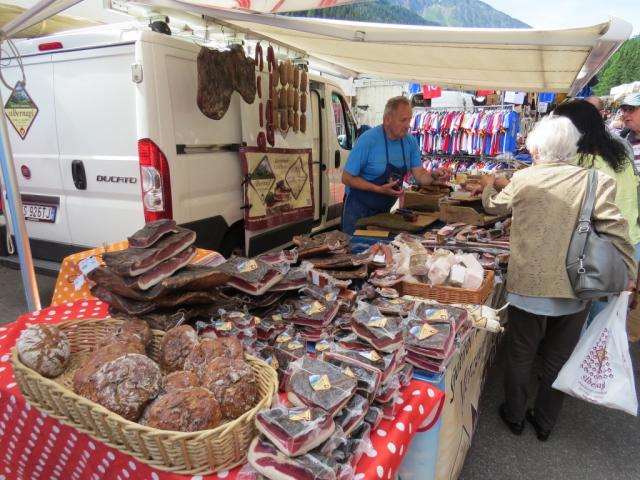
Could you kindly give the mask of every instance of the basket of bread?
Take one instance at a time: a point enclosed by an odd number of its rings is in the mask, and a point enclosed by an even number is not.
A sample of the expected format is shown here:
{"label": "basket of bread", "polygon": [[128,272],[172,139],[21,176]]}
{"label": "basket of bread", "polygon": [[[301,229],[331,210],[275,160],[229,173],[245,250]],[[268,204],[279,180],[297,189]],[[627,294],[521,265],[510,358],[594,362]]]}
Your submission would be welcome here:
{"label": "basket of bread", "polygon": [[180,325],[166,332],[153,330],[142,320],[123,321],[108,319],[66,321],[55,326],[39,324],[29,326],[21,334],[11,355],[16,380],[24,396],[36,407],[100,441],[158,469],[183,474],[205,474],[229,469],[245,462],[249,445],[256,434],[254,419],[258,412],[269,407],[277,392],[277,375],[274,369],[261,360],[246,354],[240,341],[236,337],[202,338],[189,325]]}

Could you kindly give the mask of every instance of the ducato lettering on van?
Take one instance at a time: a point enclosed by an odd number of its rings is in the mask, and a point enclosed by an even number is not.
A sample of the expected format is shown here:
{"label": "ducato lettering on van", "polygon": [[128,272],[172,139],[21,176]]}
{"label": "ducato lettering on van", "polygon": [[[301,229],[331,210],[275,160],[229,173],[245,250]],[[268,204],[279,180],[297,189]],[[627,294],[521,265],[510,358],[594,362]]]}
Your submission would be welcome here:
{"label": "ducato lettering on van", "polygon": [[135,184],[139,180],[135,177],[108,176],[102,175],[97,175],[96,180],[97,182],[116,183]]}

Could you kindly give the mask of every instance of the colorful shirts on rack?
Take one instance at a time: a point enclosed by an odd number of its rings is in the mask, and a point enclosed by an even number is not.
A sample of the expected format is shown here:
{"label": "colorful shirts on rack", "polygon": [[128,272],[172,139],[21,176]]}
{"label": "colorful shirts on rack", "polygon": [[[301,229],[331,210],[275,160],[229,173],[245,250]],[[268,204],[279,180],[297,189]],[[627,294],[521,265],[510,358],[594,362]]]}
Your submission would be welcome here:
{"label": "colorful shirts on rack", "polygon": [[415,113],[410,125],[410,129],[422,152],[428,154],[444,153],[495,156],[502,153],[515,151],[520,123],[519,113],[509,110],[465,112],[450,111],[446,112],[430,111],[419,111]]}

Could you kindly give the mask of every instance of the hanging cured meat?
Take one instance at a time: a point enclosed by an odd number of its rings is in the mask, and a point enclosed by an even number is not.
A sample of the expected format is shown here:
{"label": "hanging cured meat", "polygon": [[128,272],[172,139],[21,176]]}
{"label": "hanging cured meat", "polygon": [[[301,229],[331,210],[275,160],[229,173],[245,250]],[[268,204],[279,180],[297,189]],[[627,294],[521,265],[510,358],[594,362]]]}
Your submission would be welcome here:
{"label": "hanging cured meat", "polygon": [[241,45],[236,44],[231,46],[227,56],[226,66],[232,74],[233,85],[234,89],[241,95],[245,102],[251,104],[254,102],[256,94],[256,81],[255,60],[245,56],[244,50]]}
{"label": "hanging cured meat", "polygon": [[231,95],[233,93],[234,85],[231,73],[226,66],[226,53],[214,50],[203,47],[200,51],[197,58],[198,81],[197,96],[197,104],[202,113],[206,116],[214,120],[218,120],[222,118],[229,107]]}

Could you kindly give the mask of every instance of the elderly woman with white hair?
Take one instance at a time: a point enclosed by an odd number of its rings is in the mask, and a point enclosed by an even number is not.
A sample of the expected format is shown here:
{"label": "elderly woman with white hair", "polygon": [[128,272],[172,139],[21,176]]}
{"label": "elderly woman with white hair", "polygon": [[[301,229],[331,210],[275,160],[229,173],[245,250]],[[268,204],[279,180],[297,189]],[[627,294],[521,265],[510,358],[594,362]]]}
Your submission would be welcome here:
{"label": "elderly woman with white hair", "polygon": [[[527,146],[533,157],[533,166],[515,173],[511,181],[499,192],[499,182],[492,176],[482,177],[483,190],[482,199],[485,211],[495,214],[512,213],[511,252],[507,282],[509,309],[506,342],[505,402],[500,406],[499,415],[512,432],[518,436],[523,431],[525,418],[533,425],[539,440],[546,441],[560,413],[564,394],[552,388],[552,384],[577,343],[588,311],[587,303],[575,298],[565,266],[565,259],[586,190],[589,171],[571,164],[576,155],[580,134],[568,118],[552,116],[538,123],[527,139]],[[637,268],[626,222],[615,204],[615,180],[600,173],[592,219],[595,230],[607,236],[622,255],[628,270],[629,287],[633,289]],[[527,409],[527,391],[536,354],[541,345],[542,367],[540,384],[533,408]]]}

